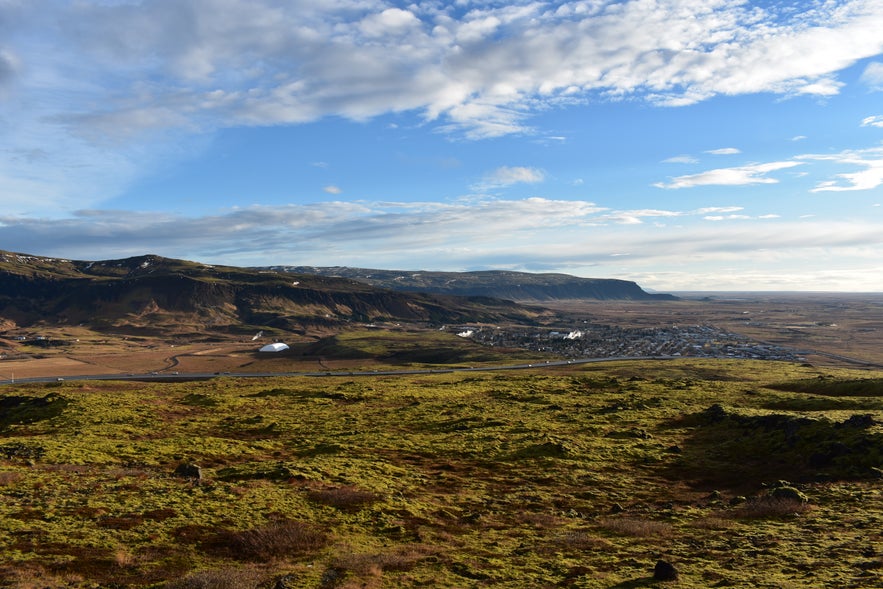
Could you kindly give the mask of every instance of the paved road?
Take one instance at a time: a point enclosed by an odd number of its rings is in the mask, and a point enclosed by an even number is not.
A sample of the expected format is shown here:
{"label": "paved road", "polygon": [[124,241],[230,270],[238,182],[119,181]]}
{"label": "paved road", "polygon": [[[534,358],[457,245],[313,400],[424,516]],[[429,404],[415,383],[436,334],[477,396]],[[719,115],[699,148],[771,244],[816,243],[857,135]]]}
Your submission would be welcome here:
{"label": "paved road", "polygon": [[421,369],[350,371],[246,373],[231,372],[197,373],[155,372],[139,374],[112,374],[67,376],[61,377],[54,376],[23,378],[0,380],[0,385],[35,383],[111,380],[118,381],[143,381],[160,382],[201,380],[224,377],[247,378],[298,377],[339,377],[344,376],[365,377],[412,375],[463,372],[474,372],[530,369],[538,367],[549,367],[629,360],[662,360],[676,358],[672,356],[655,356],[651,357],[611,357],[548,361],[510,365],[490,365],[470,367]]}

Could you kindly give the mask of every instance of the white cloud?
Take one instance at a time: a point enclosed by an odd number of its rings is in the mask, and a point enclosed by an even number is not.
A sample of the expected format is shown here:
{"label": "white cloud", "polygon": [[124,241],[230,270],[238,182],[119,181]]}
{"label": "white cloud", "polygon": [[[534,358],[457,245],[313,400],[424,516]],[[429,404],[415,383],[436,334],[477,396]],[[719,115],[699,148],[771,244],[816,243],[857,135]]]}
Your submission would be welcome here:
{"label": "white cloud", "polygon": [[737,215],[709,215],[703,218],[709,221],[736,220],[745,220],[753,218],[747,215]]}
{"label": "white cloud", "polygon": [[726,148],[721,148],[717,149],[709,150],[704,153],[715,155],[732,155],[742,153],[738,148],[728,147]]}
{"label": "white cloud", "polygon": [[243,207],[220,215],[189,217],[162,213],[86,210],[64,219],[32,218],[0,214],[0,242],[17,244],[16,249],[30,253],[61,252],[68,258],[94,259],[96,255],[111,257],[134,255],[149,251],[171,256],[213,261],[227,260],[232,263],[261,259],[267,261],[291,254],[293,243],[303,259],[327,260],[329,255],[342,252],[351,257],[378,256],[378,261],[392,252],[436,255],[442,245],[466,244],[479,251],[489,243],[510,242],[534,233],[551,234],[563,227],[577,227],[590,222],[605,209],[589,202],[530,198],[510,201],[491,199],[466,200],[453,203],[418,202],[406,203],[349,203],[337,201],[304,205]]}
{"label": "white cloud", "polygon": [[681,155],[668,158],[662,161],[662,163],[690,164],[698,163],[698,159],[692,156],[686,155]]}
{"label": "white cloud", "polygon": [[769,184],[778,183],[776,179],[766,176],[772,172],[801,165],[801,162],[793,161],[779,161],[738,167],[715,169],[700,173],[676,177],[667,183],[657,183],[653,186],[668,189],[677,189],[708,185],[722,185],[729,186],[759,184]]}
{"label": "white cloud", "polygon": [[342,193],[342,189],[337,186],[333,185],[328,185],[323,188],[323,191],[329,194],[333,194],[335,195],[340,194]]}
{"label": "white cloud", "polygon": [[635,225],[643,223],[643,218],[658,218],[679,217],[685,214],[683,212],[653,209],[642,209],[638,210],[611,211],[599,217],[599,222],[611,222],[629,225]]}
{"label": "white cloud", "polygon": [[536,168],[516,166],[512,167],[508,166],[504,166],[495,170],[483,178],[481,182],[472,187],[480,191],[494,189],[522,183],[533,184],[542,182],[545,178],[545,173],[541,170]]}
{"label": "white cloud", "polygon": [[822,161],[829,161],[839,165],[854,166],[866,168],[857,172],[848,172],[837,174],[834,180],[828,180],[818,183],[811,192],[840,192],[866,190],[870,190],[883,185],[883,148],[871,148],[873,149],[848,151],[837,154],[809,154],[798,156],[798,159]]}
{"label": "white cloud", "polygon": [[692,214],[699,215],[707,215],[711,213],[732,213],[743,210],[745,207],[737,206],[728,206],[726,207],[704,207],[691,212]]}
{"label": "white cloud", "polygon": [[359,25],[360,30],[369,37],[383,37],[389,35],[400,35],[420,26],[420,21],[414,14],[409,11],[396,8],[389,8],[381,12],[370,15],[363,19]]}
{"label": "white cloud", "polygon": [[883,128],[883,115],[878,115],[874,116],[869,116],[862,120],[861,126],[864,127],[869,126],[874,127],[878,127]]}
{"label": "white cloud", "polygon": [[879,62],[871,62],[866,67],[861,77],[861,81],[874,90],[879,91],[883,90],[883,63]]}

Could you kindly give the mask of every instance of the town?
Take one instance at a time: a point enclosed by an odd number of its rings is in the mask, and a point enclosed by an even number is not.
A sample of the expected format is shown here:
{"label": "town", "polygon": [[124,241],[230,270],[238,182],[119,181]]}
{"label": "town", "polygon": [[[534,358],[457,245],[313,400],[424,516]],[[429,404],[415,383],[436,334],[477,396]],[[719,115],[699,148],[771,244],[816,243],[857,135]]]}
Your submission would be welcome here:
{"label": "town", "polygon": [[577,328],[567,330],[524,327],[511,328],[493,327],[466,327],[459,330],[458,335],[489,346],[519,347],[539,352],[552,353],[572,358],[638,357],[675,356],[803,361],[799,351],[772,344],[761,342],[708,325],[673,326],[646,328],[627,328],[597,324],[585,324]]}

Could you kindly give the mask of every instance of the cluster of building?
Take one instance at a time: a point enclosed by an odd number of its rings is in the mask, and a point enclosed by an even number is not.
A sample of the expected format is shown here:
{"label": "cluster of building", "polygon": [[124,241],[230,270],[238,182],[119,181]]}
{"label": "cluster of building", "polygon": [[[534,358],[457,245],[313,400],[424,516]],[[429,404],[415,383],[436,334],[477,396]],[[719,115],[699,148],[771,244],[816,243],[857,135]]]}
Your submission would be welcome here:
{"label": "cluster of building", "polygon": [[772,344],[755,341],[747,337],[707,325],[673,326],[646,328],[626,328],[614,326],[592,324],[569,330],[560,330],[524,327],[511,328],[493,327],[471,327],[462,329],[460,336],[470,330],[469,338],[486,345],[524,348],[539,352],[548,352],[571,358],[635,357],[667,356],[719,357],[796,361],[802,360],[797,351]]}

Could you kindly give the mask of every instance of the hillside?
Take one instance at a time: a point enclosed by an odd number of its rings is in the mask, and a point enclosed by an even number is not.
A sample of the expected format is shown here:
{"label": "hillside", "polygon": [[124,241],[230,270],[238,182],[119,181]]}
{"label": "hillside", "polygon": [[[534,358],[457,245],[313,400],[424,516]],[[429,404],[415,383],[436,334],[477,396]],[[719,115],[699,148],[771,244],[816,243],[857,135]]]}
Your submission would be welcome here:
{"label": "hillside", "polygon": [[522,302],[540,302],[558,300],[676,300],[673,295],[648,293],[634,282],[614,279],[583,278],[565,274],[549,273],[532,273],[505,271],[445,272],[385,270],[343,267],[273,266],[272,270],[303,274],[349,278],[379,287],[408,292],[418,292],[464,296],[483,296]]}
{"label": "hillside", "polygon": [[[515,371],[244,379],[229,377],[187,382],[58,382],[0,387],[0,586],[10,589],[288,589],[534,588],[649,589],[883,587],[883,492],[883,373],[821,369],[802,364],[684,359],[666,362],[636,361]],[[678,579],[672,584],[656,579],[659,560],[674,566]]]}
{"label": "hillside", "polygon": [[95,330],[145,334],[214,332],[237,333],[261,329],[301,332],[331,328],[350,322],[391,321],[435,323],[520,321],[531,322],[539,313],[505,301],[479,297],[460,298],[449,296],[407,293],[383,289],[350,279],[208,265],[150,255],[107,261],[73,261],[0,251],[0,324],[8,328],[41,325],[85,325]]}

